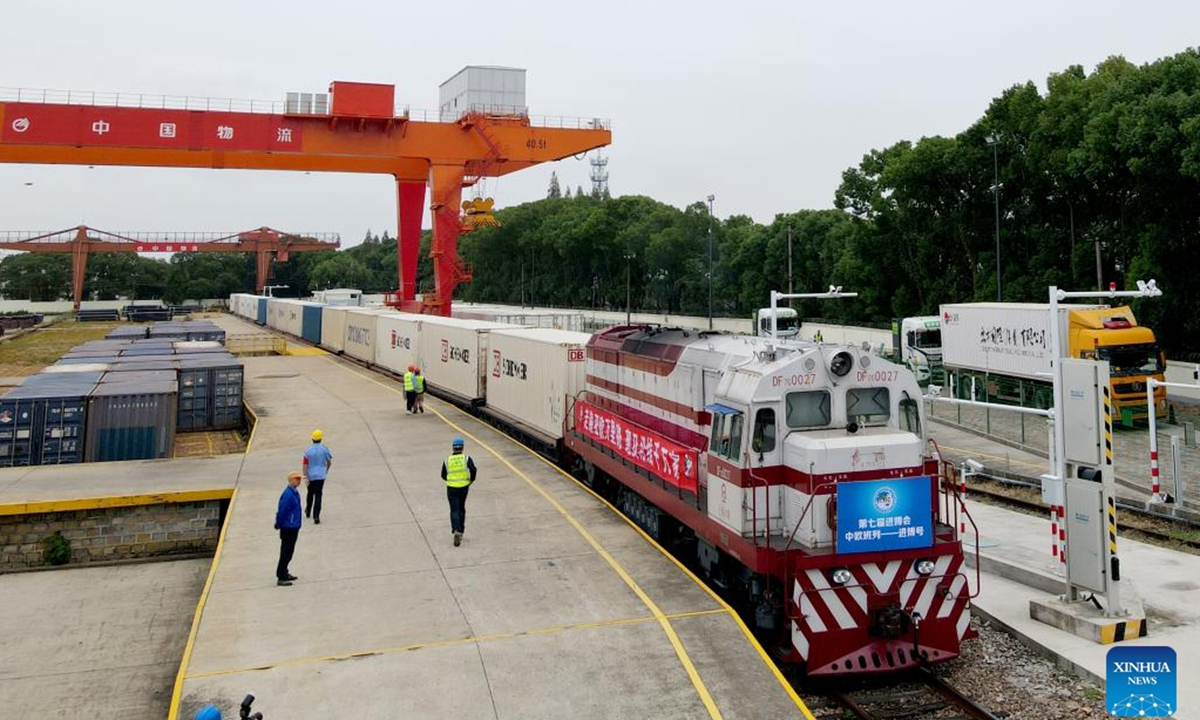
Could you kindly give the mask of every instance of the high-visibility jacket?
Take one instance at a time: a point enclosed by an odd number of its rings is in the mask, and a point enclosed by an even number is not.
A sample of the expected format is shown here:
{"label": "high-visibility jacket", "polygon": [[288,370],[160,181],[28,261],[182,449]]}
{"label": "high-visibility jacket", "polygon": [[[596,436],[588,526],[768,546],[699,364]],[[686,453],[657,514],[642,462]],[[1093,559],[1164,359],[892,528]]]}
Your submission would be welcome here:
{"label": "high-visibility jacket", "polygon": [[414,392],[414,372],[408,371],[403,375],[404,389],[407,392]]}
{"label": "high-visibility jacket", "polygon": [[413,378],[414,389],[416,393],[421,393],[425,392],[425,383],[424,376],[415,374]]}
{"label": "high-visibility jacket", "polygon": [[449,456],[445,462],[446,472],[445,480],[447,487],[458,488],[465,487],[470,484],[470,473],[468,467],[468,459],[466,455],[461,453],[457,453]]}

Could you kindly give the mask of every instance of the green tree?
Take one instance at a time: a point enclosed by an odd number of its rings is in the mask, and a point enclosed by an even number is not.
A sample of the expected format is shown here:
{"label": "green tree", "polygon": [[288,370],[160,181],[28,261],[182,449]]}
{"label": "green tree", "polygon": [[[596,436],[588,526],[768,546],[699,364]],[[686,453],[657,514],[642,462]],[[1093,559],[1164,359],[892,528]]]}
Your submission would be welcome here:
{"label": "green tree", "polygon": [[71,270],[70,259],[67,255],[32,253],[20,253],[5,257],[0,262],[0,291],[6,299],[25,299],[33,301],[52,301],[71,297]]}

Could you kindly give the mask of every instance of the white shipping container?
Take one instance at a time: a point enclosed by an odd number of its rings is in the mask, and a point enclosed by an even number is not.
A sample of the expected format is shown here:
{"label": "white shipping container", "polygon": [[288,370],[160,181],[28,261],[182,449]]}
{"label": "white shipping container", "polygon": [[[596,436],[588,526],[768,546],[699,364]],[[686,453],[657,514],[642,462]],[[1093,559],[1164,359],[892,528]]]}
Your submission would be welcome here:
{"label": "white shipping container", "polygon": [[346,306],[327,306],[322,308],[321,346],[327,350],[336,353],[341,353],[344,349],[345,332],[347,313],[356,308]]}
{"label": "white shipping container", "polygon": [[[1049,381],[1051,353],[1050,313],[1048,304],[1026,303],[966,303],[940,306],[943,364],[949,369],[971,370],[993,374]],[[1061,352],[1067,354],[1069,347],[1069,311],[1096,308],[1102,305],[1059,305],[1060,340]]]}
{"label": "white shipping container", "polygon": [[379,316],[389,313],[389,310],[362,309],[355,309],[348,312],[345,317],[345,329],[343,339],[343,353],[368,363],[375,363],[375,347],[377,332],[377,320]]}
{"label": "white shipping container", "polygon": [[581,331],[584,317],[580,311],[547,309],[525,309],[509,307],[476,305],[456,308],[452,312],[455,317],[531,327],[547,328],[563,330]]}
{"label": "white shipping container", "polygon": [[408,313],[391,313],[379,317],[377,325],[378,337],[375,347],[375,365],[402,376],[409,366],[421,364],[418,352],[419,342],[419,325],[427,316]]}
{"label": "white shipping container", "polygon": [[484,399],[486,392],[486,359],[489,331],[514,328],[515,326],[488,322],[429,316],[424,316],[419,324],[418,336],[419,364],[428,384],[440,390],[454,394],[466,401],[473,402]]}
{"label": "white shipping container", "polygon": [[562,438],[563,420],[571,400],[583,390],[586,376],[586,344],[591,336],[585,333],[539,328],[527,328],[516,330],[495,330],[489,333],[487,392],[487,407],[544,434],[552,441]]}

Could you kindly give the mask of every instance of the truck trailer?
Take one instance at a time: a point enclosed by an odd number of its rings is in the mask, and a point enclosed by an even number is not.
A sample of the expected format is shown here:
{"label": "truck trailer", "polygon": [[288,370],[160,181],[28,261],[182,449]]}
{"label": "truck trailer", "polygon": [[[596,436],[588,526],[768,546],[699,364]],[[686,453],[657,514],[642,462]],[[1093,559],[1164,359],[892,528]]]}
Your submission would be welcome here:
{"label": "truck trailer", "polygon": [[[970,303],[940,305],[942,359],[948,383],[954,387],[957,397],[970,398],[974,384],[975,399],[1005,402],[1030,407],[1051,407],[1052,397],[1050,312],[1048,304],[1028,303]],[[1164,380],[1165,358],[1151,329],[1139,325],[1129,306],[1112,308],[1102,305],[1059,305],[1060,352],[1064,357],[1104,360],[1110,363],[1113,416],[1127,424],[1147,417],[1146,379]],[[1155,394],[1155,412],[1162,417],[1166,411],[1166,390],[1160,387]]]}

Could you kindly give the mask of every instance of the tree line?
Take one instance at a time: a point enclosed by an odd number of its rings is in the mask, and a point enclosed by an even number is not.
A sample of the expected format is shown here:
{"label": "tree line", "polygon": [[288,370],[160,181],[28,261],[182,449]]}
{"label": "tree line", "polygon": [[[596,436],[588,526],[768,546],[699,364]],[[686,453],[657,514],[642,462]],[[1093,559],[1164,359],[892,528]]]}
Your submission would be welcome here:
{"label": "tree line", "polygon": [[[768,302],[768,291],[788,289],[788,245],[792,250],[792,284],[797,291],[819,291],[833,283],[860,294],[856,300],[839,302],[804,301],[801,315],[855,323],[886,323],[896,317],[936,313],[939,303],[996,300],[996,216],[999,205],[1000,293],[1006,302],[1045,302],[1048,285],[1079,291],[1155,277],[1167,297],[1134,303],[1140,321],[1154,328],[1163,345],[1176,352],[1197,348],[1200,317],[1185,310],[1200,307],[1200,276],[1191,266],[1200,229],[1200,52],[1190,50],[1140,66],[1114,56],[1088,73],[1078,65],[1050,75],[1043,92],[1033,81],[1012,86],[996,97],[976,121],[953,137],[926,137],[868,151],[859,164],[844,171],[830,210],[788,211],[763,224],[743,215],[713,219],[701,200],[680,209],[646,197],[564,192],[554,177],[545,199],[499,210],[500,225],[460,236],[459,253],[474,269],[474,280],[461,288],[465,300],[623,310],[627,300],[636,309],[702,315],[708,311],[709,248],[711,241],[714,314],[746,316]],[[96,297],[126,293],[136,278],[138,296],[218,297],[253,288],[253,258],[233,255],[175,255],[167,262],[112,255],[113,269],[98,255],[89,261],[89,292]],[[302,295],[324,287],[347,286],[378,293],[396,287],[396,241],[368,232],[362,243],[341,252],[297,253],[287,262],[274,264],[272,282],[291,285],[288,294]],[[11,256],[0,262],[0,286],[7,297],[69,295],[69,259],[64,256]],[[422,290],[433,286],[425,231],[417,280]]]}

